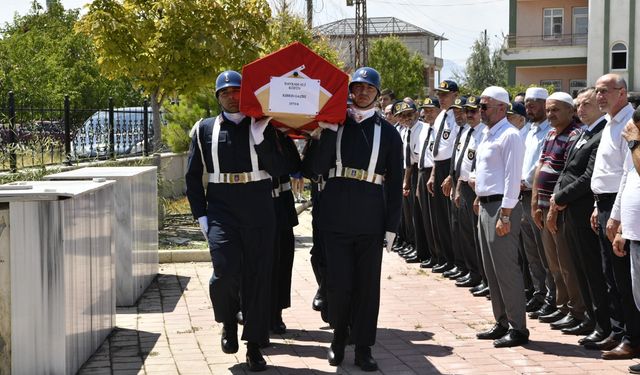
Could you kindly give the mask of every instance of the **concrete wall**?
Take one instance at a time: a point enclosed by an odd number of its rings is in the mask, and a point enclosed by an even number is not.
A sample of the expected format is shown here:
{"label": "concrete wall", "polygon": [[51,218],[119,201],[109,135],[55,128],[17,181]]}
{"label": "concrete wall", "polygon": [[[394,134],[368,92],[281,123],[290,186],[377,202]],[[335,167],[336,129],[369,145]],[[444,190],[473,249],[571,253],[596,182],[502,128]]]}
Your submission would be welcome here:
{"label": "concrete wall", "polygon": [[529,84],[539,85],[541,80],[562,80],[562,90],[568,93],[569,89],[570,81],[576,79],[586,79],[586,66],[546,66],[542,67],[516,67],[516,84],[531,85]]}
{"label": "concrete wall", "polygon": [[517,15],[517,36],[531,36],[543,34],[543,8],[564,8],[563,34],[571,34],[573,25],[572,7],[587,7],[589,2],[586,0],[573,0],[561,1],[553,0],[531,1],[521,1],[517,4],[518,8]]}

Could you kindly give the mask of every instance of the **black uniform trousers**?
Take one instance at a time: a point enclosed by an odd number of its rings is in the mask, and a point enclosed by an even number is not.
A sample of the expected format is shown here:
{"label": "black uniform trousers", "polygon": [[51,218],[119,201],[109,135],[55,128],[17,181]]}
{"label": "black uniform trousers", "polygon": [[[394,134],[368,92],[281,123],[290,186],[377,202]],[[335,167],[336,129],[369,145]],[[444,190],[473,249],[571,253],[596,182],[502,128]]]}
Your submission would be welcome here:
{"label": "black uniform trousers", "polygon": [[431,195],[428,191],[426,186],[431,174],[432,168],[424,168],[418,171],[417,188],[417,197],[420,208],[421,220],[421,226],[417,227],[423,231],[426,242],[426,247],[428,251],[428,256],[432,258],[434,261],[438,262],[440,258],[435,243],[435,236],[433,230],[431,211],[432,203]]}
{"label": "black uniform trousers", "polygon": [[215,320],[218,322],[235,324],[237,311],[243,311],[244,327],[241,339],[250,342],[260,344],[266,344],[269,339],[271,285],[261,281],[271,279],[273,248],[275,232],[275,216],[273,220],[265,221],[262,227],[241,227],[215,222],[210,222],[208,237],[209,246],[214,270],[210,283],[209,291],[214,311]]}
{"label": "black uniform trousers", "polygon": [[284,211],[277,217],[276,224],[276,230],[273,262],[272,281],[272,307],[271,312],[272,324],[280,323],[273,319],[279,319],[281,310],[291,306],[291,284],[295,245],[293,229],[293,225],[298,224],[288,217],[287,212],[291,210],[295,211],[293,193],[289,190],[281,192],[279,196],[274,198],[274,204],[280,207],[276,207],[276,211]]}
{"label": "black uniform trousers", "polygon": [[325,298],[326,284],[325,286],[326,265],[326,261],[323,246],[323,244],[318,227],[318,223],[321,192],[319,189],[319,184],[313,181],[311,186],[312,214],[312,247],[310,251],[310,260],[316,281],[318,285],[318,289],[321,295]]}
{"label": "black uniform trousers", "polygon": [[607,285],[602,268],[603,262],[597,236],[590,227],[590,216],[593,210],[593,200],[590,196],[586,198],[572,202],[562,213],[564,218],[563,229],[571,242],[576,245],[571,247],[572,255],[576,263],[575,267],[578,272],[579,287],[589,314],[596,324],[596,329],[606,334],[611,332],[610,310],[609,299],[607,292]]}
{"label": "black uniform trousers", "polygon": [[[462,238],[465,234],[470,234],[472,230],[462,227],[461,218],[462,213],[460,208],[455,206],[455,204],[450,200],[449,206],[450,210],[451,240],[451,244],[454,257],[454,263],[458,270],[465,272],[468,271],[467,265],[467,261],[463,247],[468,246],[468,242],[463,242]],[[455,179],[452,183],[452,192],[455,191],[456,182]]]}
{"label": "black uniform trousers", "polygon": [[403,196],[402,201],[402,214],[401,225],[402,235],[405,242],[414,246],[416,245],[415,240],[415,230],[413,220],[413,214],[414,198],[413,200],[410,193],[407,197]]}
{"label": "black uniform trousers", "polygon": [[371,346],[375,345],[380,296],[380,279],[382,256],[383,236],[372,234],[356,234],[322,231],[322,237],[326,251],[327,271],[327,292],[329,303],[329,320],[336,333],[346,334],[348,326],[350,330],[350,339],[357,346]]}
{"label": "black uniform trousers", "polygon": [[454,256],[451,237],[450,210],[451,200],[442,193],[441,185],[445,178],[449,175],[450,169],[450,159],[440,161],[435,161],[435,180],[434,187],[435,195],[433,201],[432,212],[432,220],[436,242],[439,252],[444,259],[441,259],[450,265],[455,261]]}
{"label": "black uniform trousers", "polygon": [[630,268],[630,259],[627,248],[627,255],[623,257],[616,256],[613,252],[611,243],[606,236],[606,223],[610,216],[615,199],[615,194],[611,194],[606,198],[601,198],[597,203],[598,212],[599,240],[603,262],[603,268],[610,300],[610,306],[612,330],[612,335],[624,342],[635,347],[640,345],[640,315],[634,301],[632,292]]}
{"label": "black uniform trousers", "polygon": [[411,166],[412,171],[410,183],[410,190],[409,197],[412,201],[412,222],[414,230],[414,240],[417,257],[422,261],[428,260],[430,257],[430,253],[424,229],[424,227],[422,211],[419,200],[417,196],[417,191],[419,174],[417,164]]}
{"label": "black uniform trousers", "polygon": [[476,194],[466,181],[459,180],[461,197],[460,206],[460,225],[461,229],[460,236],[464,251],[465,260],[467,269],[473,278],[480,277],[483,281],[487,281],[482,264],[482,258],[479,241],[478,232],[478,217],[473,210],[473,203],[476,197]]}

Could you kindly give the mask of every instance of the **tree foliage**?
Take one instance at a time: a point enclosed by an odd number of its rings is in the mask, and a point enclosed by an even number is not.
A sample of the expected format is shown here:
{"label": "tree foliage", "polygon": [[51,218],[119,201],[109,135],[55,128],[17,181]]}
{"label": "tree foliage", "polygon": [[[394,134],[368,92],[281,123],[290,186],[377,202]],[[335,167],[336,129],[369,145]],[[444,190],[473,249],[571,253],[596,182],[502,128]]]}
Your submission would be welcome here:
{"label": "tree foliage", "polygon": [[380,73],[382,82],[381,83],[383,88],[390,88],[395,92],[397,97],[409,96],[415,98],[422,97],[425,95],[424,62],[421,56],[416,53],[412,55],[407,48],[398,37],[388,37],[376,40],[370,45],[369,54],[369,66],[373,67]]}
{"label": "tree foliage", "polygon": [[491,49],[485,34],[483,33],[473,44],[470,55],[466,63],[466,68],[464,73],[456,73],[455,78],[471,92],[482,92],[486,87],[494,85],[499,86],[505,86],[507,83],[507,71],[506,64],[500,59],[500,49]]}
{"label": "tree foliage", "polygon": [[270,16],[270,9],[266,0],[94,0],[90,5],[87,13],[78,24],[77,30],[91,37],[96,47],[101,70],[110,77],[126,77],[130,79],[150,96],[154,115],[154,146],[159,145],[162,138],[159,117],[159,108],[169,96],[197,91],[213,82],[218,72],[230,68],[237,68],[259,56],[261,42],[268,33],[267,22]]}
{"label": "tree foliage", "polygon": [[111,80],[99,74],[95,51],[90,39],[83,35],[73,33],[74,25],[78,19],[78,10],[65,10],[59,1],[50,1],[46,11],[34,0],[31,8],[24,16],[16,15],[11,23],[5,24],[0,41],[0,91],[4,96],[7,91],[13,91],[21,106],[57,108],[62,106],[64,96],[69,95],[73,106],[79,108],[93,108],[105,106],[110,96],[116,98],[124,104],[140,103],[141,95],[124,79]]}

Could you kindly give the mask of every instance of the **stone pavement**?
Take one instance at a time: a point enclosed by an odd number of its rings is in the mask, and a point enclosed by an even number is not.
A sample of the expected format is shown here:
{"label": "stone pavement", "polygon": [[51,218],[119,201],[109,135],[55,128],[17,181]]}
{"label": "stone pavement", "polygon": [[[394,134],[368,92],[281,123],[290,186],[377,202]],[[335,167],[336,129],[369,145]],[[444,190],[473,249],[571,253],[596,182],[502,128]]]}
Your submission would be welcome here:
{"label": "stone pavement", "polygon": [[[392,253],[384,256],[382,274],[382,292],[377,343],[373,350],[382,374],[543,374],[627,373],[627,368],[638,360],[606,361],[599,359],[600,352],[588,351],[575,344],[578,337],[564,335],[537,321],[528,320],[531,342],[522,348],[494,349],[490,341],[475,340],[475,333],[491,326],[493,321],[490,304],[486,299],[472,297],[466,288],[455,288],[453,282],[404,262],[400,257]],[[245,350],[243,344],[236,355],[223,354],[219,343],[220,325],[215,323],[208,295],[208,282],[211,272],[210,263],[175,263],[161,265],[159,276],[143,295],[136,307],[117,309],[117,329],[80,371],[81,375],[98,374],[146,374],[153,375],[190,374],[248,374],[244,361]],[[333,334],[310,306],[316,287],[309,260],[311,241],[310,214],[308,210],[300,215],[301,224],[296,229],[297,244],[293,276],[292,307],[282,314],[289,331],[283,335],[271,335],[272,346],[263,351],[270,367],[264,374],[353,374],[362,373],[353,363],[353,347],[348,347],[345,360],[340,368],[328,366],[325,353]]]}

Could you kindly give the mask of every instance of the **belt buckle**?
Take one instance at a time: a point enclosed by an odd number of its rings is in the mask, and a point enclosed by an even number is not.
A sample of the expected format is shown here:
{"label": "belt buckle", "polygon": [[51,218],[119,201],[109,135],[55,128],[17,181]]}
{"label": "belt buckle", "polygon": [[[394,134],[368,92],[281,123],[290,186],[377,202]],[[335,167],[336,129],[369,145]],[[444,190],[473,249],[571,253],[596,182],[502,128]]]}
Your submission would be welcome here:
{"label": "belt buckle", "polygon": [[359,169],[352,168],[348,168],[346,171],[349,178],[355,179],[358,180],[363,180],[364,178],[364,171]]}
{"label": "belt buckle", "polygon": [[230,176],[230,183],[246,183],[248,179],[247,178],[247,174],[245,173],[232,173]]}

